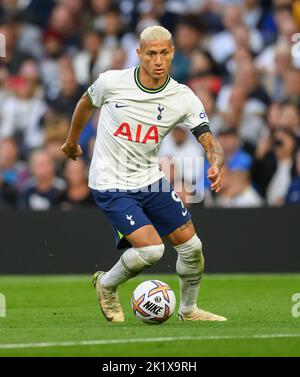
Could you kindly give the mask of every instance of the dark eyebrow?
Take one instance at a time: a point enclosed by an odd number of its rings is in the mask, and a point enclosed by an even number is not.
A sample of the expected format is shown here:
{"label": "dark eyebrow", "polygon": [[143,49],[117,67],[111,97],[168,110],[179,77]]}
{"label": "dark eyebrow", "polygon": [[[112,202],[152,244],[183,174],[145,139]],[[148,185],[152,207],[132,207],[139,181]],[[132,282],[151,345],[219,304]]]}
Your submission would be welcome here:
{"label": "dark eyebrow", "polygon": [[[163,49],[159,52],[162,53],[170,50],[167,48]],[[147,50],[147,52],[156,53],[158,52],[155,50]]]}

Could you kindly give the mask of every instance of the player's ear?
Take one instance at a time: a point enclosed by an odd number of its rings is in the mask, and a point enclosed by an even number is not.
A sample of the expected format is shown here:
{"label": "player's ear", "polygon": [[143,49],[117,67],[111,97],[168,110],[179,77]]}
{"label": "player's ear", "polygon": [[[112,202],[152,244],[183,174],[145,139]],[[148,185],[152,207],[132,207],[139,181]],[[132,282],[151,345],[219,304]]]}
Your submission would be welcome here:
{"label": "player's ear", "polygon": [[136,51],[138,58],[141,59],[141,52],[140,48],[137,48]]}
{"label": "player's ear", "polygon": [[172,46],[171,55],[171,59],[175,58],[174,57],[174,54],[175,50],[174,46]]}

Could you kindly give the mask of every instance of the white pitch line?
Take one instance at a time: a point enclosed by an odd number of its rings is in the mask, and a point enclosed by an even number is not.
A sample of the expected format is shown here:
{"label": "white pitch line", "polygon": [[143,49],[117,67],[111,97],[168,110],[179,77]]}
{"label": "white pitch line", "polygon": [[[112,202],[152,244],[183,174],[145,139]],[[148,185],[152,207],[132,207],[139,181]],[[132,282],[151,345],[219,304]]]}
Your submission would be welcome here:
{"label": "white pitch line", "polygon": [[239,336],[234,335],[206,336],[202,336],[194,337],[192,336],[174,337],[141,338],[123,339],[93,340],[77,341],[51,342],[31,343],[9,344],[0,344],[0,350],[7,349],[15,349],[38,348],[58,347],[79,346],[85,346],[102,345],[117,344],[140,343],[165,342],[175,341],[194,340],[218,340],[253,339],[263,339],[286,338],[300,338],[300,333],[298,334],[263,334]]}

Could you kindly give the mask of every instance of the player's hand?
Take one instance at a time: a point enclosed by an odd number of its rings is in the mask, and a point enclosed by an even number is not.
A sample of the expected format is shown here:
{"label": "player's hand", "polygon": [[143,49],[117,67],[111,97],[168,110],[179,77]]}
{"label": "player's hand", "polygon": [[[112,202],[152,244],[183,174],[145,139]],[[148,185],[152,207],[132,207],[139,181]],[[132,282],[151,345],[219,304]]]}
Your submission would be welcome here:
{"label": "player's hand", "polygon": [[219,192],[221,188],[221,172],[219,168],[217,167],[211,167],[208,169],[208,173],[207,176],[210,180],[212,183],[210,187],[212,191]]}
{"label": "player's hand", "polygon": [[263,138],[258,142],[255,153],[255,157],[258,159],[261,159],[271,150],[272,146],[271,138],[269,137],[265,137],[267,138]]}
{"label": "player's hand", "polygon": [[82,155],[82,150],[79,144],[71,144],[67,142],[62,145],[61,149],[67,157],[72,159],[75,160]]}

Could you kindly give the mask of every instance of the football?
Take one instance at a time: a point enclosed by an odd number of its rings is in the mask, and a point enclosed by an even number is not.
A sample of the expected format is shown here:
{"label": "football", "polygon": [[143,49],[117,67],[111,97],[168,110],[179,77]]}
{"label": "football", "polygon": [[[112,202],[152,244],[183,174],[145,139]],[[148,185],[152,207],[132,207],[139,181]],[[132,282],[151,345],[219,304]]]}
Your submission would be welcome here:
{"label": "football", "polygon": [[132,296],[131,303],[133,312],[136,318],[148,324],[161,324],[170,318],[174,312],[176,304],[176,298],[173,291],[168,284],[158,280],[148,280],[138,285],[134,291]]}

